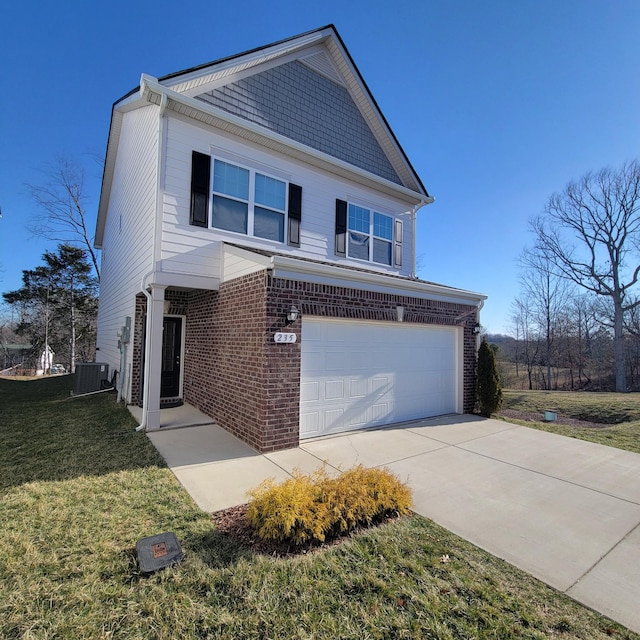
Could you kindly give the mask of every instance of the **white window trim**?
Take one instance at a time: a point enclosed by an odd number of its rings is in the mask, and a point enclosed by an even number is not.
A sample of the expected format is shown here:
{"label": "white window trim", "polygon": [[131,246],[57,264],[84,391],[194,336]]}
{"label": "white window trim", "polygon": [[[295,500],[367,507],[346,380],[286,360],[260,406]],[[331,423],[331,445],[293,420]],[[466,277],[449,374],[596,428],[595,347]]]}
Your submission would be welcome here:
{"label": "white window trim", "polygon": [[[346,230],[347,234],[346,243],[346,256],[350,259],[369,264],[378,265],[384,267],[394,268],[394,245],[395,225],[396,217],[391,214],[381,212],[370,205],[361,204],[352,200],[347,200],[347,213]],[[349,225],[349,206],[353,206],[368,210],[370,214],[369,225],[369,233],[367,234],[361,231],[355,229],[351,229]],[[369,257],[367,260],[354,256],[350,255],[350,248],[349,235],[352,231],[361,235],[366,235],[369,239]],[[374,235],[374,225],[375,213],[385,217],[391,219],[392,232],[392,236],[391,240]],[[375,239],[387,242],[390,246],[390,262],[386,263],[373,260],[373,240]]]}
{"label": "white window trim", "polygon": [[[213,155],[211,164],[210,177],[210,198],[208,216],[209,228],[222,233],[228,233],[238,237],[244,238],[248,237],[263,241],[286,245],[288,241],[287,233],[288,229],[289,186],[290,181],[280,175],[273,169],[271,173],[264,167],[257,168],[240,162],[236,159],[231,159],[218,155]],[[215,191],[214,186],[215,160],[249,171],[249,196],[247,201],[230,195]],[[247,216],[247,234],[216,227],[213,224],[213,213],[214,199],[215,195],[238,202],[246,203],[248,207]],[[255,204],[255,177],[257,173],[285,184],[285,202],[283,211],[261,204]],[[282,241],[254,235],[254,218],[256,206],[283,215],[283,237]]]}

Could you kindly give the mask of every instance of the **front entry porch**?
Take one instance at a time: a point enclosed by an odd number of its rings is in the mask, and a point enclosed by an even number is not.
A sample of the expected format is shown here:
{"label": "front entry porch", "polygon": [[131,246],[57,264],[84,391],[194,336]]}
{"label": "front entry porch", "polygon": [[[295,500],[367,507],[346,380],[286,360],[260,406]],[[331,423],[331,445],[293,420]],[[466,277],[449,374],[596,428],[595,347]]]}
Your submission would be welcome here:
{"label": "front entry porch", "polygon": [[[185,403],[178,407],[164,408],[160,408],[160,429],[163,430],[197,426],[212,425],[216,424],[214,420],[194,407]],[[141,407],[134,405],[129,405],[128,408],[130,412],[140,425],[143,415],[143,411]]]}

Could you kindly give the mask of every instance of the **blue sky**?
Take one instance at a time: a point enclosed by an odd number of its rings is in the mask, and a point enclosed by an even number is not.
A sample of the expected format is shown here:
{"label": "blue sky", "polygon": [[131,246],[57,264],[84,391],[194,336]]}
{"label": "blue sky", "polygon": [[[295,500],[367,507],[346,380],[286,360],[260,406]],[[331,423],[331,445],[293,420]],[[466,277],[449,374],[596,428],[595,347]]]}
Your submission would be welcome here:
{"label": "blue sky", "polygon": [[85,163],[89,212],[95,216],[102,172],[94,157],[104,157],[112,103],[137,85],[142,72],[160,76],[334,23],[390,125],[436,202],[421,211],[418,226],[419,275],[425,279],[488,294],[481,322],[491,333],[508,331],[511,302],[518,293],[517,258],[530,239],[526,222],[541,211],[548,197],[588,171],[617,166],[640,155],[640,2],[633,0],[419,0],[378,3],[366,0],[200,2],[65,0],[56,3],[26,0],[0,9],[3,28],[0,119],[0,292],[20,287],[22,270],[38,266],[41,254],[56,245],[30,236],[25,225],[38,213],[24,184],[42,182],[41,168],[63,154]]}

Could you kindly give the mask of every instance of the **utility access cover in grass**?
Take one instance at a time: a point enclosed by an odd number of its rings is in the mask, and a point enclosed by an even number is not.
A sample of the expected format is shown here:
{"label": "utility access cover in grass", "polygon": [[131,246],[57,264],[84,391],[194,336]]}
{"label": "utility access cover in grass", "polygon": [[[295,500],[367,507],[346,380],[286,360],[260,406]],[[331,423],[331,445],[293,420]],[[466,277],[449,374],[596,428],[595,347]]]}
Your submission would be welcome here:
{"label": "utility access cover in grass", "polygon": [[137,544],[136,548],[141,573],[152,573],[182,561],[185,558],[177,538],[173,532],[167,532],[141,539]]}

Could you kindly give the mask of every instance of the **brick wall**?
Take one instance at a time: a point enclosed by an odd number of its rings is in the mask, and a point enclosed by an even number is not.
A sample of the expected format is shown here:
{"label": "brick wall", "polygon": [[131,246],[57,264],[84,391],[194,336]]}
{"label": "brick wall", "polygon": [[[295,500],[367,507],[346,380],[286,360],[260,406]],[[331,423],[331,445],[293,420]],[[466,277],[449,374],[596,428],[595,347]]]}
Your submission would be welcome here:
{"label": "brick wall", "polygon": [[141,293],[136,295],[135,317],[133,322],[131,384],[131,400],[132,404],[137,404],[142,407],[142,386],[144,343],[147,301],[145,295]]}
{"label": "brick wall", "polygon": [[[185,371],[185,400],[215,418],[219,424],[257,449],[264,452],[292,447],[298,445],[299,363],[299,345],[284,345],[274,352],[273,333],[277,330],[276,319],[267,313],[266,272],[262,271],[221,284],[219,292],[194,292],[189,296],[186,338]],[[285,350],[294,356],[281,359]],[[295,407],[295,415],[291,415],[289,407]]]}
{"label": "brick wall", "polygon": [[[303,316],[313,316],[381,321],[396,321],[396,306],[404,306],[404,322],[463,327],[464,412],[473,411],[475,401],[476,306],[466,305],[271,277],[266,270],[221,284],[219,291],[166,292],[166,299],[170,301],[170,313],[186,315],[186,329],[184,372],[184,400],[211,416],[224,428],[262,452],[296,447],[299,441],[300,366],[301,354],[300,340],[293,344],[276,344],[273,335],[279,331],[294,331],[300,338],[301,318],[287,328],[284,319],[292,304],[299,308]],[[136,336],[142,325],[147,301],[141,296],[136,315]],[[134,389],[140,379],[134,375]],[[140,349],[134,345],[134,354]]]}

